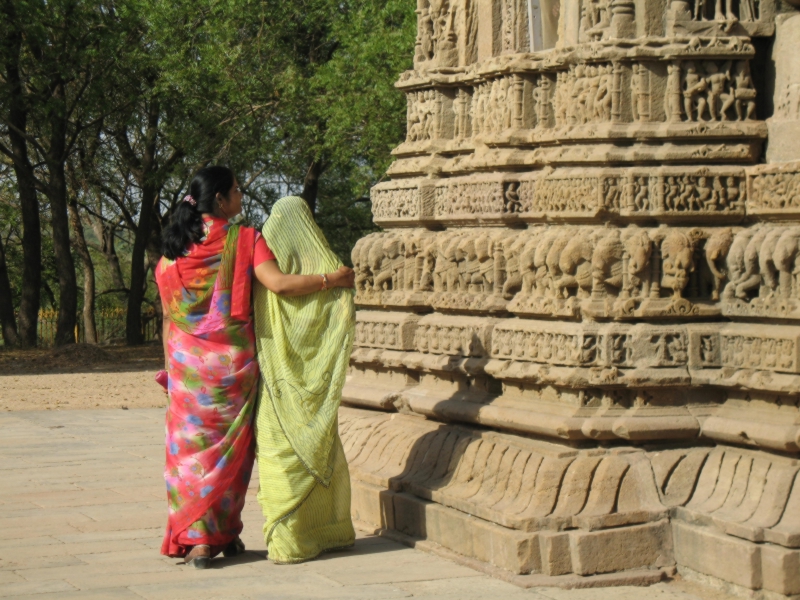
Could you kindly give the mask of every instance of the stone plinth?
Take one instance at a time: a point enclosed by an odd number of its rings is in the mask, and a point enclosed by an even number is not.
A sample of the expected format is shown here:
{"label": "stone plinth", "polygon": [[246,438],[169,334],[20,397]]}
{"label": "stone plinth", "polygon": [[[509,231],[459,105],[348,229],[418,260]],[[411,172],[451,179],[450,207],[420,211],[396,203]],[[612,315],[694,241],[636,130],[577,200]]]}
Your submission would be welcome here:
{"label": "stone plinth", "polygon": [[[765,594],[799,595],[800,524],[800,378],[800,135],[793,135],[800,84],[795,85],[800,13],[768,0],[670,2],[569,0],[558,5],[507,0],[420,1],[415,66],[396,85],[408,96],[408,137],[395,151],[389,179],[372,189],[374,222],[385,229],[361,239],[353,250],[359,313],[350,375],[344,390],[341,425],[353,477],[355,518],[364,523],[430,542],[513,573],[544,577],[553,585],[601,584],[609,574],[636,577],[648,569],[654,579],[676,567],[727,585]],[[774,47],[755,38],[776,36]]]}

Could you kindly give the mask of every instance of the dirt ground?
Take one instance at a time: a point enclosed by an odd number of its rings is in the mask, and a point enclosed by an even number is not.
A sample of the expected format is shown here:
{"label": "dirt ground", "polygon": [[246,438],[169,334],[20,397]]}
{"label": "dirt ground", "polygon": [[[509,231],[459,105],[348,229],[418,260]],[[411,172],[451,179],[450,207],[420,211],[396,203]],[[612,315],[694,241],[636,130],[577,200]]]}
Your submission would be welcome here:
{"label": "dirt ground", "polygon": [[35,410],[56,410],[98,408],[112,408],[117,409],[166,407],[167,398],[162,389],[154,380],[155,373],[163,367],[163,350],[159,342],[136,347],[116,346],[105,347],[82,344],[51,350],[0,350],[0,411]]}

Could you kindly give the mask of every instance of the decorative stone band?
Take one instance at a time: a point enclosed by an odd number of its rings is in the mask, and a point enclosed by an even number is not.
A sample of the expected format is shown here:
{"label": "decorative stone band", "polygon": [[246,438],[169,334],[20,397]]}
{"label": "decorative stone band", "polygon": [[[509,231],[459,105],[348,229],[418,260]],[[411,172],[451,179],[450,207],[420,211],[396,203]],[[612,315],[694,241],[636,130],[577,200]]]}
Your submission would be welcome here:
{"label": "decorative stone band", "polygon": [[[504,144],[499,140],[486,140],[486,144],[475,145],[475,153],[470,153],[472,147],[464,141],[436,140],[426,141],[414,146],[402,146],[402,151],[386,172],[394,179],[428,176],[444,177],[465,175],[477,171],[499,171],[511,168],[529,171],[539,170],[552,165],[596,167],[611,163],[624,165],[634,162],[665,164],[753,163],[758,160],[766,129],[761,122],[741,126],[749,132],[730,132],[732,140],[718,144],[718,139],[687,136],[686,141],[658,143],[637,141],[635,131],[626,132],[632,137],[626,140],[618,139],[624,136],[614,136],[614,141],[595,140],[592,145],[566,141],[559,143],[543,144],[535,138],[525,143],[509,138]],[[582,137],[594,136],[595,126],[586,130]],[[686,128],[703,129],[706,125],[693,125]],[[720,129],[729,128],[727,124],[721,124]]]}
{"label": "decorative stone band", "polygon": [[373,216],[376,224],[387,227],[442,224],[450,226],[578,221],[605,221],[616,216],[622,223],[653,219],[667,223],[679,223],[683,221],[723,223],[740,221],[746,215],[788,219],[800,216],[800,161],[778,165],[762,165],[751,167],[663,167],[654,169],[620,168],[547,169],[523,175],[512,173],[477,174],[464,177],[400,180],[381,183],[372,189]]}
{"label": "decorative stone band", "polygon": [[748,214],[776,217],[781,218],[800,217],[800,161],[770,165],[759,165],[748,169],[747,187],[748,191],[746,204]]}
{"label": "decorative stone band", "polygon": [[[800,593],[800,580],[780,575],[782,565],[796,565],[800,559],[800,465],[797,460],[729,447],[645,451],[633,448],[581,450],[506,434],[437,423],[409,417],[343,408],[340,414],[341,434],[353,481],[353,513],[356,520],[374,527],[399,531],[518,574],[539,574],[552,577],[551,586],[571,573],[579,576],[682,564],[748,588],[787,594]],[[732,561],[718,559],[721,552]]]}
{"label": "decorative stone band", "polygon": [[[588,43],[576,44],[577,38],[544,53],[527,53],[524,48],[520,53],[502,53],[495,56],[485,56],[479,63],[444,69],[433,63],[415,63],[414,69],[402,72],[396,86],[402,90],[421,89],[432,85],[451,86],[472,82],[480,78],[497,76],[511,72],[516,74],[527,73],[533,75],[542,73],[563,71],[572,65],[599,62],[625,61],[666,62],[677,60],[701,61],[706,60],[747,60],[755,55],[755,47],[745,36],[733,34],[729,35],[671,36],[648,35],[637,39],[618,39],[582,40]],[[723,20],[715,23],[706,22],[706,26],[731,26]],[[770,4],[774,7],[774,0],[764,0],[764,4]]]}
{"label": "decorative stone band", "polygon": [[354,343],[356,347],[383,348],[397,350],[413,350],[416,329],[420,316],[408,313],[361,311],[357,312],[356,316],[355,337]]}
{"label": "decorative stone band", "polygon": [[800,319],[800,226],[762,223],[744,229],[660,227],[653,229],[566,225],[533,225],[523,230],[492,228],[468,228],[436,232],[418,229],[404,229],[368,235],[355,245],[352,258],[356,274],[356,301],[360,306],[432,308],[439,310],[573,318],[659,319],[716,317],[720,315],[785,319]]}
{"label": "decorative stone band", "polygon": [[787,327],[739,324],[639,325],[574,323],[450,316],[431,314],[413,324],[408,320],[406,340],[413,335],[413,348],[403,351],[358,347],[353,352],[351,372],[343,393],[344,403],[393,411],[398,409],[435,418],[463,422],[569,440],[596,439],[655,440],[693,438],[701,434],[711,439],[789,452],[800,451],[800,412],[795,391],[800,388],[800,335]]}
{"label": "decorative stone band", "polygon": [[[491,64],[445,83],[439,78],[432,78],[426,87],[407,87],[407,139],[393,153],[403,159],[393,164],[390,175],[429,171],[438,162],[441,172],[468,171],[481,168],[574,162],[597,162],[680,161],[705,162],[723,159],[722,153],[745,153],[737,159],[757,161],[757,149],[768,131],[764,122],[756,121],[756,95],[748,60],[731,60],[731,48],[722,59],[689,55],[678,59],[673,55],[636,60],[624,55],[609,59],[570,60],[566,65],[548,61],[546,69],[526,70],[518,61],[497,71]],[[636,140],[636,145],[612,156],[614,142]],[[413,160],[413,156],[451,154],[451,159],[434,155],[430,161]],[[488,148],[511,148],[511,153],[487,152]],[[750,148],[736,148],[744,139],[752,142]]]}
{"label": "decorative stone band", "polygon": [[[368,356],[375,360],[388,354],[364,354],[359,349],[384,349],[412,353],[435,356],[491,358],[493,374],[505,378],[502,361],[541,364],[553,367],[612,368],[621,370],[607,385],[624,385],[625,369],[647,370],[647,377],[658,377],[651,369],[682,369],[688,378],[690,371],[717,370],[714,383],[728,387],[751,387],[751,383],[741,386],[735,382],[748,380],[754,372],[775,372],[774,384],[782,381],[776,374],[790,374],[793,382],[800,373],[800,333],[791,327],[773,325],[694,323],[665,325],[612,323],[574,323],[525,319],[503,319],[447,315],[435,313],[421,317],[413,313],[357,311],[355,358]],[[774,391],[788,391],[765,382],[759,389]],[[698,374],[704,384],[712,383],[710,374]],[[393,362],[411,366],[400,355]],[[654,386],[666,385],[667,381],[653,381]]]}

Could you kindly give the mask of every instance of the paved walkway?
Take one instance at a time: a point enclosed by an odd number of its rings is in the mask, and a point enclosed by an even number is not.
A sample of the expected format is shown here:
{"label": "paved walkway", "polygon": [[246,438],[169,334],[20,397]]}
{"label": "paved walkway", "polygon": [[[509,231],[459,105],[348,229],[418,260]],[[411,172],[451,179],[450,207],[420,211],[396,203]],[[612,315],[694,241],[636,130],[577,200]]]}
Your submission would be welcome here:
{"label": "paved walkway", "polygon": [[615,588],[580,590],[545,588],[525,590],[440,558],[374,536],[360,535],[353,550],[326,555],[317,561],[293,566],[277,566],[265,559],[265,546],[261,535],[262,519],[255,497],[257,481],[254,477],[244,517],[247,554],[236,558],[215,560],[215,568],[200,572],[159,554],[166,512],[163,475],[163,409],[107,410],[0,412],[0,597],[68,600],[73,598],[200,599],[224,598],[305,599],[369,599],[402,598],[460,600],[499,598],[506,600],[689,600],[725,598],[717,593],[682,581],[645,588]]}

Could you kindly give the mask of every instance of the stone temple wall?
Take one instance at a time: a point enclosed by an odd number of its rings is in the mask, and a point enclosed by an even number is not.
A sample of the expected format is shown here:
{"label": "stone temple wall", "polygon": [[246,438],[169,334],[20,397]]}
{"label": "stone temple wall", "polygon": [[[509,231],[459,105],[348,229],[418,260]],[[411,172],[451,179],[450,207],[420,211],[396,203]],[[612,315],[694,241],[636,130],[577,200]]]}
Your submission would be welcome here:
{"label": "stone temple wall", "polygon": [[649,582],[677,570],[759,598],[800,595],[800,223],[800,11],[778,0],[418,0],[418,31],[413,68],[396,85],[408,96],[407,139],[396,149],[388,180],[372,189],[374,221],[385,230],[362,238],[353,250],[360,310],[340,424],[353,479],[353,513],[358,521],[475,561],[524,585],[607,585],[611,582]]}

